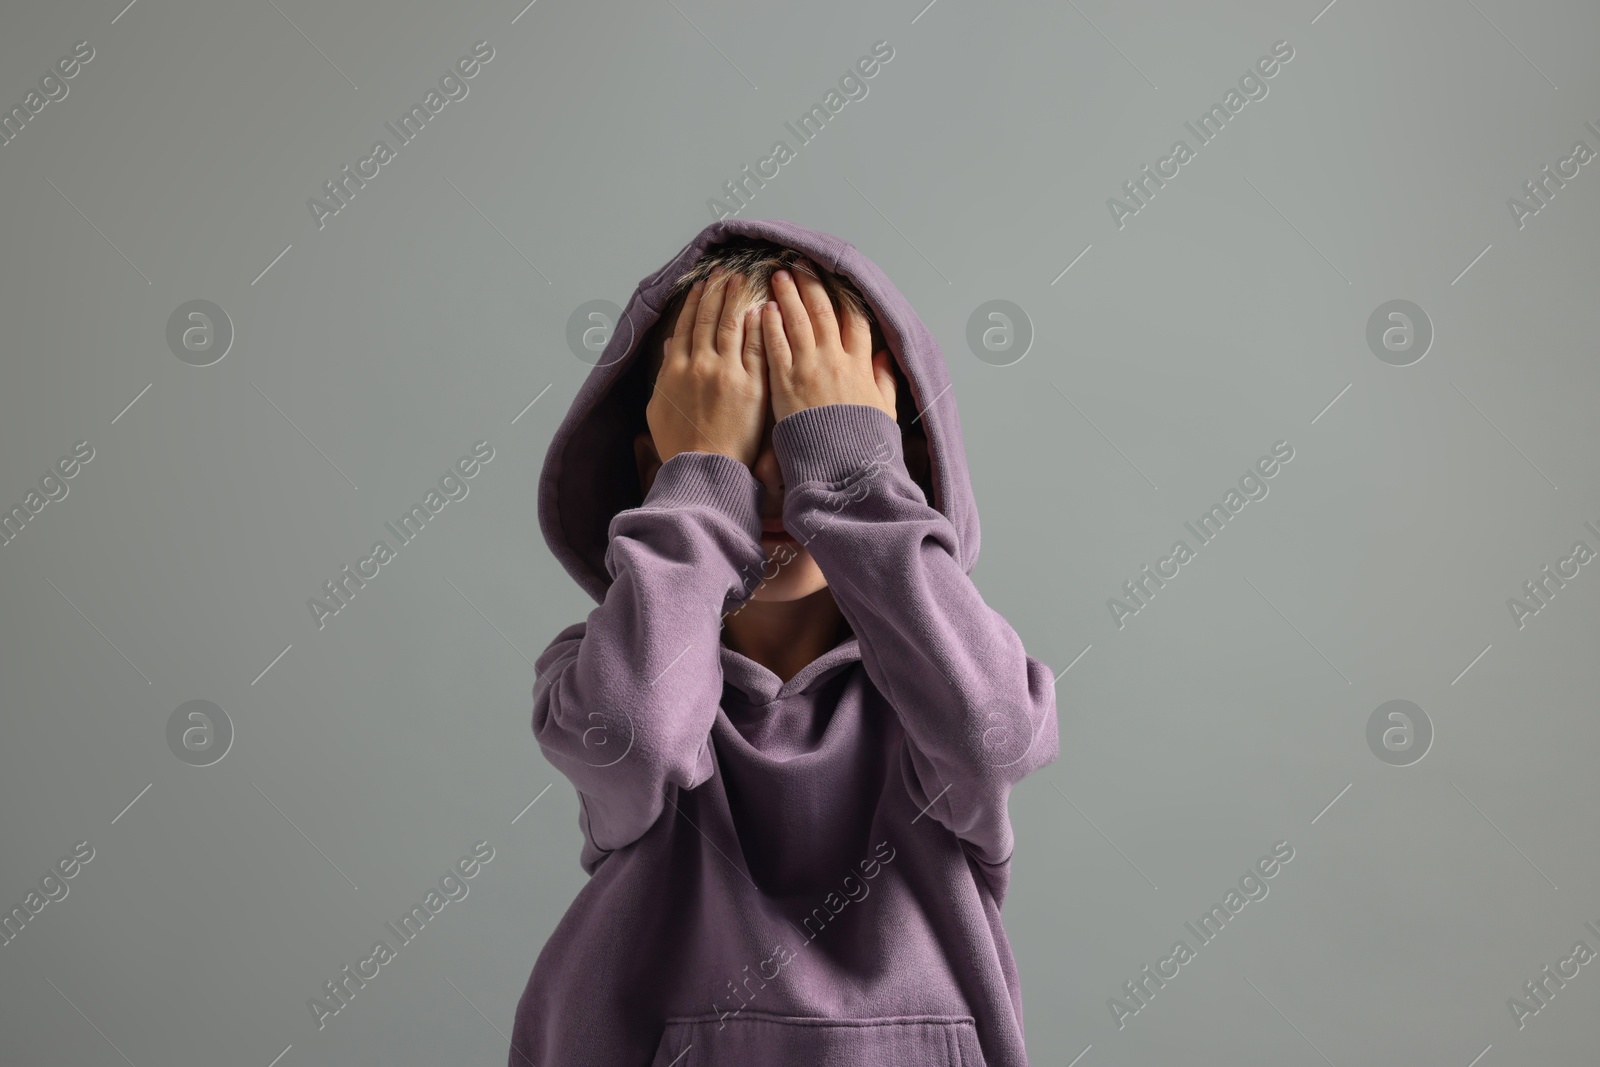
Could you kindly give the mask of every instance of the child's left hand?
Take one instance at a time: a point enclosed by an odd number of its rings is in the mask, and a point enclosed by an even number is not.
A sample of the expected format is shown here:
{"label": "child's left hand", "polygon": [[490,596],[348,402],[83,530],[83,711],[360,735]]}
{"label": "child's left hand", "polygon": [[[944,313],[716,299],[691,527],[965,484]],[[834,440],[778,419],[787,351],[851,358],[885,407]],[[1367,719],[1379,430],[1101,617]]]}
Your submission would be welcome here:
{"label": "child's left hand", "polygon": [[895,383],[889,351],[871,352],[871,325],[846,303],[842,330],[825,287],[816,278],[780,270],[772,276],[771,289],[776,299],[763,307],[761,316],[768,366],[770,395],[774,416],[779,420],[798,411],[831,404],[860,404],[877,408],[896,418]]}

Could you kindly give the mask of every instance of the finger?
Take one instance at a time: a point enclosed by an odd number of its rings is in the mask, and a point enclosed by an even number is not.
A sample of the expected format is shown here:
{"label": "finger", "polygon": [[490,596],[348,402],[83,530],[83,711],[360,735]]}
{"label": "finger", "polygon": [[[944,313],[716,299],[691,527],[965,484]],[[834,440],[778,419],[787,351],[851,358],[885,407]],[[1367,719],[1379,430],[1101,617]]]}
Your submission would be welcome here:
{"label": "finger", "polygon": [[714,351],[714,334],[718,327],[726,295],[725,276],[715,272],[707,281],[694,319],[693,332],[690,352],[691,356]]}
{"label": "finger", "polygon": [[666,344],[666,358],[687,358],[693,326],[705,281],[699,280],[692,284],[675,320],[673,332],[668,338]]}
{"label": "finger", "polygon": [[742,289],[742,275],[735,273],[728,276],[723,288],[724,301],[716,335],[716,348],[718,355],[730,361],[741,358],[744,341],[744,326],[747,318],[739,306]]}
{"label": "finger", "polygon": [[792,274],[784,269],[772,275],[771,288],[781,314],[783,329],[788,341],[787,349],[792,356],[796,354],[803,358],[815,349],[815,342],[809,317]]}
{"label": "finger", "polygon": [[777,302],[769,299],[761,308],[762,331],[767,365],[774,372],[787,374],[792,367],[793,353],[786,332],[784,317]]}
{"label": "finger", "polygon": [[741,360],[747,374],[764,382],[765,378],[765,358],[763,340],[763,325],[761,315],[761,305],[753,305],[745,311],[743,326],[744,331]]}
{"label": "finger", "polygon": [[841,340],[840,327],[826,288],[818,278],[802,273],[798,278],[800,295],[810,319],[812,336],[819,347],[826,347]]}
{"label": "finger", "polygon": [[872,336],[870,323],[862,312],[849,302],[843,302],[843,321],[841,331],[841,342],[844,349],[851,354],[860,358],[867,359],[872,357]]}

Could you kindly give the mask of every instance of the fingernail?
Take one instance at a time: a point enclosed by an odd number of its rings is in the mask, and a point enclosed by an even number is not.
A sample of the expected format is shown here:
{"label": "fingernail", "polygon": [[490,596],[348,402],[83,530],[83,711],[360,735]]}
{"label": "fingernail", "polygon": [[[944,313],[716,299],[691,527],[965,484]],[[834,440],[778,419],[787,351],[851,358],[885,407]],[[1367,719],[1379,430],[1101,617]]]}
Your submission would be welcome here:
{"label": "fingernail", "polygon": [[775,270],[773,277],[785,280],[792,280],[792,277],[788,271],[784,269]]}

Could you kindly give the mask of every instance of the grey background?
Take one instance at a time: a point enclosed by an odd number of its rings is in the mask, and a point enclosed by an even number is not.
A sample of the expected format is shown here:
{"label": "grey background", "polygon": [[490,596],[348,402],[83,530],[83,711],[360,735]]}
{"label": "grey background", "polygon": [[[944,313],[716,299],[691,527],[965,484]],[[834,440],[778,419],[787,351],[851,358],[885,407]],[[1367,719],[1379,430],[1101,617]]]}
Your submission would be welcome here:
{"label": "grey background", "polygon": [[[1595,1059],[1600,978],[1591,964],[1519,1032],[1505,1002],[1600,922],[1594,698],[1600,575],[1591,564],[1520,630],[1505,602],[1598,523],[1594,290],[1600,163],[1587,166],[1519,231],[1505,202],[1600,120],[1600,8],[1502,0],[1190,4],[823,3],[754,9],[724,0],[419,4],[118,0],[7,6],[0,18],[0,101],[9,109],[80,39],[96,56],[0,155],[0,502],[10,508],[80,439],[96,456],[0,555],[0,903],[8,910],[80,839],[97,855],[0,955],[0,1060],[20,1064],[496,1063],[537,951],[582,883],[574,792],[542,759],[529,730],[531,659],[589,606],[538,537],[534,491],[548,435],[588,369],[565,346],[566,317],[585,300],[625,298],[711,218],[706,203],[881,39],[895,57],[745,210],[846,236],[893,276],[945,346],[965,427],[986,534],[977,583],[1060,678],[1062,757],[1013,793],[1018,845],[1006,918],[1022,976],[1030,1057],[1038,1064],[1581,1064]],[[480,838],[497,850],[471,887],[320,1033],[306,1003]],[[497,450],[469,490],[319,632],[305,604],[481,438]],[[1270,488],[1120,631],[1105,604],[1279,439],[1296,450]],[[1278,840],[1297,850],[1270,888],[1120,1031],[1106,1004]],[[1228,128],[1119,231],[1105,205],[1278,40],[1296,55]],[[304,204],[481,39],[496,57],[320,232]],[[1367,316],[1392,298],[1417,302],[1436,330],[1426,359],[1394,368],[1366,348]],[[223,306],[237,334],[224,360],[194,368],[167,349],[167,316],[193,298]],[[1026,359],[995,368],[966,349],[967,316],[993,298],[1022,306],[1036,334]],[[1392,698],[1418,703],[1436,730],[1425,760],[1391,767],[1366,747],[1367,717]],[[167,718],[195,698],[220,704],[236,733],[224,760],[191,767],[167,749]]]}

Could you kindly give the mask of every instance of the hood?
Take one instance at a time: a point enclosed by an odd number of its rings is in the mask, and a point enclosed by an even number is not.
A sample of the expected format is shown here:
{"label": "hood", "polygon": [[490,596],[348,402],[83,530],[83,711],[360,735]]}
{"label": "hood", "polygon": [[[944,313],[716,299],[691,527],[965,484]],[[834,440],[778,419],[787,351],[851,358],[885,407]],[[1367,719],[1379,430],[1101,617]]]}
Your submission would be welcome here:
{"label": "hood", "polygon": [[980,534],[952,384],[939,345],[909,303],[878,266],[843,239],[781,220],[727,219],[710,224],[666,264],[640,281],[598,362],[593,366],[549,444],[539,484],[538,517],[547,544],[572,577],[599,603],[612,580],[604,567],[610,521],[619,511],[639,505],[640,495],[632,442],[639,415],[616,388],[636,358],[644,339],[669,302],[673,281],[710,247],[737,235],[762,238],[797,250],[819,266],[854,281],[874,313],[892,355],[908,382],[928,443],[933,504],[952,524],[959,540],[958,561],[969,574],[977,562]]}

